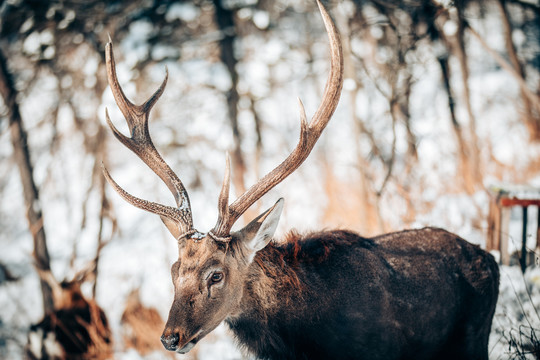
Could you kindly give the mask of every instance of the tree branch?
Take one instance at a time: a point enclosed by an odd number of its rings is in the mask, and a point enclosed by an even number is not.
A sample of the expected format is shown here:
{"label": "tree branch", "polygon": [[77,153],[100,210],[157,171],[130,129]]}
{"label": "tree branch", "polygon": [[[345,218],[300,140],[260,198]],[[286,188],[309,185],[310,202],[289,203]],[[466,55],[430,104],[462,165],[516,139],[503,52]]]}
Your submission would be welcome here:
{"label": "tree branch", "polygon": [[540,113],[540,98],[530,89],[522,76],[499,54],[489,46],[486,42],[478,33],[475,29],[470,26],[470,24],[467,24],[467,27],[472,35],[478,40],[481,45],[493,58],[502,68],[515,78],[524,94],[535,108]]}

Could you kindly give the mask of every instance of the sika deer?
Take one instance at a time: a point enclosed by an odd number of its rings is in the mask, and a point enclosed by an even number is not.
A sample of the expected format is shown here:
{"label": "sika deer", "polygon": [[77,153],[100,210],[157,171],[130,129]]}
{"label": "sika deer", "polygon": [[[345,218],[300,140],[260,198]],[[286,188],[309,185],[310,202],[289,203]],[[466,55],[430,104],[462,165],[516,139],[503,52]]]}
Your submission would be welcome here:
{"label": "sika deer", "polygon": [[309,125],[301,103],[301,129],[299,144],[284,161],[229,205],[229,161],[218,202],[219,216],[215,228],[205,233],[194,230],[188,194],[179,178],[164,161],[153,145],[148,129],[148,113],[165,89],[167,76],[158,90],[141,106],[134,105],[124,95],[117,80],[111,42],[106,45],[106,60],[109,82],[117,104],[128,122],[131,138],[124,136],[107,120],[116,137],[139,156],[165,183],[174,195],[177,208],[140,199],[126,192],[104,171],[107,180],[122,197],[133,205],[159,215],[179,245],[179,257],[172,267],[174,298],[161,340],[166,349],[186,354],[200,340],[224,321],[231,327],[240,345],[261,359],[487,359],[487,344],[498,294],[498,268],[492,256],[457,236],[443,230],[430,228],[398,232],[368,239],[347,231],[325,231],[302,236],[292,233],[282,242],[272,241],[283,206],[283,198],[239,231],[231,232],[232,225],[256,201],[300,166],[307,157],[330,119],[339,101],[343,80],[343,59],[339,35],[330,17],[318,0],[319,8],[330,39],[331,69],[321,104]]}

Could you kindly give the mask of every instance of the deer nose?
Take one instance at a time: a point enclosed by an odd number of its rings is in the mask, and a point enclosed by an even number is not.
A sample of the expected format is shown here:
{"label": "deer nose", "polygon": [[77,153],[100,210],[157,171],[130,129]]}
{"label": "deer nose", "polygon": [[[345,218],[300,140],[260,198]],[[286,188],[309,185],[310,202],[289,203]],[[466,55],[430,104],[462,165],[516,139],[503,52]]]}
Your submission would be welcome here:
{"label": "deer nose", "polygon": [[161,341],[166,350],[171,351],[175,351],[178,347],[179,340],[179,336],[178,333],[171,333],[173,334],[166,335],[162,335],[161,337]]}

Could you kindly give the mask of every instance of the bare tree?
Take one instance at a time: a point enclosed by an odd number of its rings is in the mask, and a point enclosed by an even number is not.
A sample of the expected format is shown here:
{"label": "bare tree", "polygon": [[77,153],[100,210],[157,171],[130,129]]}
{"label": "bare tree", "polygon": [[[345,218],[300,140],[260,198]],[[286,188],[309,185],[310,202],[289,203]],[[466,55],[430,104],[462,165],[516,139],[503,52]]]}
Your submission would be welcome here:
{"label": "bare tree", "polygon": [[[50,258],[47,246],[45,230],[43,224],[43,217],[38,190],[33,178],[33,168],[30,157],[30,152],[28,147],[27,134],[24,128],[22,119],[17,99],[17,91],[15,88],[12,74],[9,72],[6,60],[2,52],[0,50],[0,89],[9,121],[12,145],[17,166],[19,170],[20,178],[23,188],[23,192],[26,209],[26,217],[28,222],[28,226],[33,239],[34,248],[33,252],[34,264],[38,271],[50,271]],[[54,307],[51,287],[41,278],[41,290],[43,301],[44,311],[46,314],[51,312]]]}
{"label": "bare tree", "polygon": [[468,116],[469,124],[469,130],[467,133],[469,138],[466,144],[467,154],[469,166],[467,170],[471,178],[465,185],[469,193],[473,193],[476,190],[477,186],[482,184],[482,178],[481,171],[482,167],[481,160],[479,156],[479,151],[475,116],[472,108],[469,81],[470,76],[469,72],[468,55],[466,48],[465,37],[466,21],[465,8],[468,2],[464,0],[459,0],[454,3],[457,13],[457,29],[455,37],[456,45],[449,47],[456,55],[460,63],[461,77],[463,89],[462,99]]}
{"label": "bare tree", "polygon": [[232,152],[232,161],[234,170],[233,175],[233,183],[238,193],[243,193],[246,189],[244,181],[244,175],[246,171],[246,167],[244,157],[241,150],[242,138],[238,123],[238,103],[240,98],[237,87],[239,76],[236,67],[238,61],[234,52],[234,44],[237,38],[237,34],[235,24],[235,11],[225,7],[223,0],[213,0],[215,11],[215,20],[220,32],[219,46],[221,60],[226,67],[230,76],[232,82],[231,87],[226,93],[228,116],[231,126],[234,142],[234,148]]}
{"label": "bare tree", "polygon": [[[500,0],[496,2],[500,11],[503,25],[505,42],[506,48],[510,62],[516,72],[521,78],[526,79],[525,68],[519,58],[512,38],[512,34],[514,29],[511,22],[506,0]],[[531,101],[523,87],[520,88],[523,107],[522,114],[525,123],[528,124],[529,130],[533,138],[540,139],[540,110],[534,111],[534,105],[531,105]]]}

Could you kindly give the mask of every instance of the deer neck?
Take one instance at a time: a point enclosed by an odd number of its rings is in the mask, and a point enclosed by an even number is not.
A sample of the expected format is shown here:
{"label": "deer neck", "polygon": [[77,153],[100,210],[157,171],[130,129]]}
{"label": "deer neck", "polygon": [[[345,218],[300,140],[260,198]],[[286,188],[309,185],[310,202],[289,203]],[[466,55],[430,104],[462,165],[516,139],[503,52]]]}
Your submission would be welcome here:
{"label": "deer neck", "polygon": [[283,338],[289,338],[290,335],[285,336],[282,332],[290,327],[287,322],[296,317],[291,316],[305,308],[301,283],[294,268],[286,262],[285,250],[269,245],[258,253],[248,270],[242,298],[236,315],[230,316],[226,321],[238,340],[251,352],[263,358],[290,358],[295,357],[285,351],[291,347],[286,345]]}
{"label": "deer neck", "polygon": [[284,249],[275,246],[271,244],[258,253],[249,267],[244,287],[243,296],[236,316],[232,317],[231,320],[248,319],[253,316],[259,319],[267,319],[288,308],[293,305],[302,299],[302,287],[296,270],[287,263]]}

